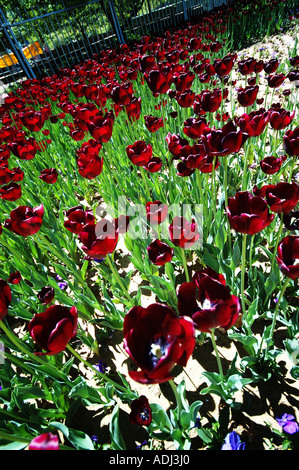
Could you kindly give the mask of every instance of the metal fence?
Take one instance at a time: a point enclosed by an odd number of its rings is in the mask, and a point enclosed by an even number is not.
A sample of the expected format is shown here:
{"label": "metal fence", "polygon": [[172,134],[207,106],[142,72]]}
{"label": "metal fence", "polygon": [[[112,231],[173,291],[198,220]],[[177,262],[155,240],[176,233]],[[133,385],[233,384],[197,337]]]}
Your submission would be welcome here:
{"label": "metal fence", "polygon": [[158,34],[170,27],[176,27],[204,12],[227,3],[227,0],[145,0],[135,3],[139,8],[130,5],[130,16],[115,4],[113,0],[94,0],[74,6],[66,7],[56,11],[47,11],[42,7],[36,7],[34,12],[27,11],[20,5],[12,11],[3,11],[0,7],[0,85],[6,89],[26,78],[39,78],[57,73],[61,68],[71,67],[84,61],[103,49],[112,49],[123,43],[128,44],[148,34]]}

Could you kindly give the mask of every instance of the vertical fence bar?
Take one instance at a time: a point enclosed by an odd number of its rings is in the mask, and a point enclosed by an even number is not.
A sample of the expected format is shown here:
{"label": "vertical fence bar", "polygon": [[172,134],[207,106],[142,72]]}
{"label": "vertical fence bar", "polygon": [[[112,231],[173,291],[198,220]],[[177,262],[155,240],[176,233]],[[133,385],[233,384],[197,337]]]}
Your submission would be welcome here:
{"label": "vertical fence bar", "polygon": [[123,36],[118,19],[115,9],[114,3],[112,0],[108,0],[109,5],[115,30],[117,37],[118,40],[120,44],[124,44],[125,42]]}

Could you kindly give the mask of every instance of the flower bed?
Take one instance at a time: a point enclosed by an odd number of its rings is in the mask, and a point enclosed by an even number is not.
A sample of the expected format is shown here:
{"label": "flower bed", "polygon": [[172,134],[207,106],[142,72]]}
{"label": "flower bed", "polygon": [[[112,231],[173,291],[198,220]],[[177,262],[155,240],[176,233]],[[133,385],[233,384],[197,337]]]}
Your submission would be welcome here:
{"label": "flower bed", "polygon": [[[14,93],[10,93],[1,107],[0,150],[1,245],[0,294],[2,357],[0,376],[1,449],[133,450],[138,446],[144,449],[240,449],[260,446],[246,429],[244,417],[255,389],[269,384],[276,389],[282,380],[298,381],[298,237],[298,165],[299,145],[297,89],[299,61],[294,36],[288,53],[273,57],[257,46],[251,55],[229,51],[229,23],[238,17],[231,6],[211,12],[203,20],[152,39],[146,35],[135,46],[100,52],[96,57],[51,77],[24,81]],[[296,410],[282,402],[279,417],[273,410],[267,436],[268,445],[297,448]],[[216,404],[211,417],[207,406],[214,398]],[[297,30],[296,15],[288,19]],[[287,358],[285,370],[280,363],[280,357]],[[235,429],[242,424],[242,437]],[[97,416],[91,427],[89,416]]]}

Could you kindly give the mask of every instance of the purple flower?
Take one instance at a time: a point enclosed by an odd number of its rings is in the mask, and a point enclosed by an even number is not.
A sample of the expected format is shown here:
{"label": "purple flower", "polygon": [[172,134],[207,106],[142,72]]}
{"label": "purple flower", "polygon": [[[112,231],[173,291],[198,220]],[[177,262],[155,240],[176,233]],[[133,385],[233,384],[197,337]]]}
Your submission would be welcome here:
{"label": "purple flower", "polygon": [[295,421],[295,417],[292,415],[285,413],[284,413],[281,418],[277,418],[276,420],[278,423],[283,429],[283,431],[284,431],[289,434],[293,434],[299,431],[299,426],[297,422]]}
{"label": "purple flower", "polygon": [[101,361],[101,359],[99,359],[98,365],[97,363],[94,367],[99,371],[99,372],[103,374],[107,371],[107,367],[106,364]]}
{"label": "purple flower", "polygon": [[240,436],[234,431],[232,432],[227,434],[225,441],[221,448],[221,450],[244,450],[245,448],[245,443],[242,443],[240,439]]}
{"label": "purple flower", "polygon": [[56,278],[58,282],[57,283],[60,289],[63,290],[67,287],[68,283],[68,282],[63,280],[58,274],[56,277]]}

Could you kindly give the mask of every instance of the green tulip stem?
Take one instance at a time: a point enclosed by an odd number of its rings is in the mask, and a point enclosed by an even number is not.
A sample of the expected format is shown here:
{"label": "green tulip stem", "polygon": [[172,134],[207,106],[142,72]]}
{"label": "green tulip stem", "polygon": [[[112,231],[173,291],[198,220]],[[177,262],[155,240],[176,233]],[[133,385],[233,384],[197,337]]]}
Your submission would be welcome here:
{"label": "green tulip stem", "polygon": [[280,241],[281,236],[283,229],[283,213],[282,215],[281,213],[280,224],[277,234],[275,246],[273,252],[273,254],[271,264],[271,271],[273,271],[275,261],[277,252],[278,245]]}
{"label": "green tulip stem", "polygon": [[122,279],[119,274],[116,268],[115,267],[114,263],[111,259],[109,253],[105,258],[111,270],[121,289],[127,299],[131,302],[132,302],[132,299],[125,286]]}
{"label": "green tulip stem", "polygon": [[245,144],[245,151],[244,162],[244,166],[243,173],[241,190],[244,191],[246,190],[246,176],[248,164],[249,151],[250,149],[249,141],[248,140]]}
{"label": "green tulip stem", "polygon": [[190,282],[190,279],[187,265],[186,256],[184,248],[181,248],[181,253],[183,265],[185,273],[186,278],[186,282]]}
{"label": "green tulip stem", "polygon": [[280,292],[274,312],[274,313],[272,321],[271,331],[270,338],[274,337],[273,336],[274,331],[279,308],[281,301],[286,290],[290,281],[290,277],[289,279],[288,277],[282,288]]}
{"label": "green tulip stem", "polygon": [[182,409],[181,399],[177,389],[177,387],[173,379],[171,379],[170,378],[169,383],[173,391],[175,397],[178,410],[178,422],[180,422],[181,413]]}
{"label": "green tulip stem", "polygon": [[215,337],[215,333],[214,329],[211,329],[211,339],[216,356],[218,367],[219,373],[221,377],[221,383],[223,380],[223,376],[224,378],[222,366],[218,350]]}
{"label": "green tulip stem", "polygon": [[241,276],[241,296],[242,312],[244,316],[246,312],[245,299],[245,275],[246,255],[246,250],[247,234],[243,234],[242,247]]}

